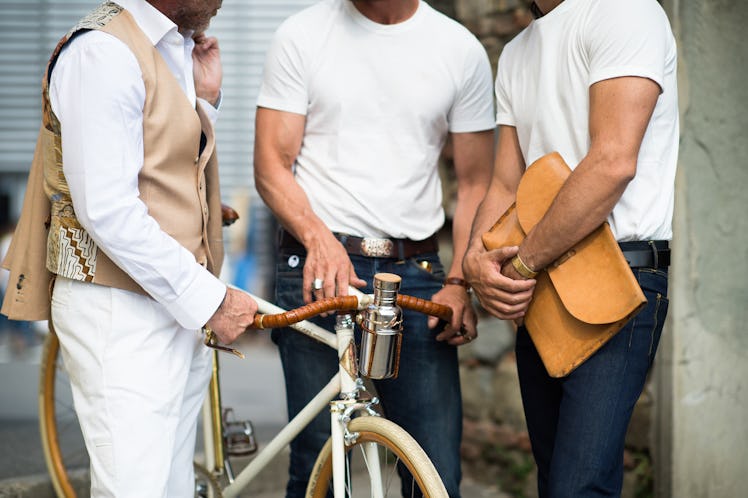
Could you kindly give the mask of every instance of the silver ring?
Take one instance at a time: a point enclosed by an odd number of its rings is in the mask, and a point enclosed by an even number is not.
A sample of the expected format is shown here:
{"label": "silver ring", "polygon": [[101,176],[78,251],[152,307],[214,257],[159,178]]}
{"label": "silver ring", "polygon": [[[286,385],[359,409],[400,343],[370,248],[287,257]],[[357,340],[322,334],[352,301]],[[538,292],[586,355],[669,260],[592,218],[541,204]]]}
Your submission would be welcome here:
{"label": "silver ring", "polygon": [[320,278],[315,278],[312,285],[312,289],[315,291],[320,290],[323,288],[323,280]]}

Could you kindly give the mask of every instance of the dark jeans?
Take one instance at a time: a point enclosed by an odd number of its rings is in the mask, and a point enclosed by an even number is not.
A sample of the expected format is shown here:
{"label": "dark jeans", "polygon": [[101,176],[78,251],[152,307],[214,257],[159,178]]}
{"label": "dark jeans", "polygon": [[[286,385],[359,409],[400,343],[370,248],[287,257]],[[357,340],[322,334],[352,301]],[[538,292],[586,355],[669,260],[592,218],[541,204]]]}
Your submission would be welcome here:
{"label": "dark jeans", "polygon": [[551,378],[547,373],[526,329],[522,326],[518,331],[516,349],[518,371],[525,413],[534,456],[538,467],[538,488],[540,498],[618,497],[622,490],[624,441],[634,406],[642,391],[657,348],[668,307],[666,271],[643,268],[633,270],[648,301],[647,306],[597,352],[565,378]]}
{"label": "dark jeans", "polygon": [[[451,497],[458,497],[461,477],[459,448],[462,434],[462,411],[457,352],[456,348],[435,340],[436,331],[427,327],[427,317],[419,313],[405,311],[403,339],[398,379],[375,381],[377,392],[387,417],[401,426],[417,440],[432,460]],[[272,336],[279,348],[284,371],[289,419],[295,416],[338,370],[337,352],[291,329],[275,329]],[[428,299],[441,288],[445,276],[443,267],[436,254],[427,254],[407,261],[351,256],[357,275],[370,284],[364,291],[370,293],[373,274],[381,272],[395,273],[403,277],[401,293]],[[304,497],[308,478],[318,453],[330,434],[330,420],[328,411],[324,411],[291,443],[290,476],[287,488],[287,497]],[[280,250],[276,278],[276,303],[287,310],[302,305],[302,270],[305,260],[303,254],[289,250]],[[334,325],[334,316],[312,320],[331,331]],[[431,261],[431,274],[416,263],[425,260]],[[356,330],[357,341],[360,341],[360,331]],[[409,490],[410,486],[404,482],[402,487]]]}

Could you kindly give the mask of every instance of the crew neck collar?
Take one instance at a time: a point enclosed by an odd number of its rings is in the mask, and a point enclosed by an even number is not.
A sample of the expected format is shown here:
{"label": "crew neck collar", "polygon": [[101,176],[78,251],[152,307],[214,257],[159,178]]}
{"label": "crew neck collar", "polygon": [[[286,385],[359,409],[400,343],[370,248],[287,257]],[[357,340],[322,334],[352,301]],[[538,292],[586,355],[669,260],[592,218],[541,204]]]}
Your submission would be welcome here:
{"label": "crew neck collar", "polygon": [[570,9],[577,0],[562,0],[558,5],[548,12],[542,15],[541,17],[535,18],[533,22],[538,23],[546,22],[548,19],[552,19],[557,16]]}
{"label": "crew neck collar", "polygon": [[351,0],[341,0],[346,11],[356,23],[371,31],[383,34],[393,34],[402,32],[411,29],[421,18],[425,9],[423,1],[419,1],[418,5],[414,13],[406,20],[393,24],[382,24],[374,21],[362,14]]}

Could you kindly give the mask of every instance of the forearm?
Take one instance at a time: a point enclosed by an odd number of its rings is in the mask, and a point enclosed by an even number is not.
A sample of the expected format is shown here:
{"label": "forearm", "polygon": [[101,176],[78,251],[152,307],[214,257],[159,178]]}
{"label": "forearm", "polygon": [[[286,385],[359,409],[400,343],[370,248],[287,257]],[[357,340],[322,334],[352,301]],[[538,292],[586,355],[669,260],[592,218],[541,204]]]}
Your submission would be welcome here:
{"label": "forearm", "polygon": [[491,182],[492,168],[492,163],[494,156],[494,138],[496,132],[492,129],[486,131],[466,133],[456,133],[452,135],[455,168],[457,184],[457,202],[455,210],[452,229],[453,243],[453,259],[448,275],[463,277],[462,262],[470,243],[471,229],[474,220]]}
{"label": "forearm", "polygon": [[520,247],[519,256],[531,269],[538,270],[547,267],[594,230],[604,223],[615,205],[619,200],[635,171],[635,159],[617,156],[611,157],[591,151],[575,169],[563,186],[546,214],[527,236]]}
{"label": "forearm", "polygon": [[267,205],[284,227],[288,231],[309,250],[313,245],[331,234],[325,224],[314,212],[305,191],[297,182],[293,172],[293,166],[301,147],[305,126],[305,116],[293,113],[258,107],[256,116],[254,170],[256,188]]}
{"label": "forearm", "polygon": [[499,218],[511,205],[514,201],[516,193],[508,189],[502,184],[492,181],[483,200],[479,205],[473,221],[471,230],[469,235],[468,250],[483,248],[482,235],[489,230],[496,223]]}
{"label": "forearm", "polygon": [[193,67],[193,77],[195,85],[196,97],[203,99],[216,108],[219,101],[223,74],[219,47],[217,39],[213,37],[207,37],[203,34],[197,34],[194,39],[195,44],[192,55]]}
{"label": "forearm", "polygon": [[519,257],[533,270],[545,268],[604,222],[635,175],[640,146],[659,94],[659,86],[647,78],[623,77],[598,82],[590,87],[590,150],[570,175],[544,217],[528,235],[520,248]]}
{"label": "forearm", "polygon": [[462,261],[469,244],[471,232],[471,227],[472,221],[475,217],[480,203],[486,192],[486,187],[483,185],[471,185],[462,188],[458,188],[458,199],[454,215],[452,227],[453,256],[452,263],[448,272],[448,276],[459,277],[463,277]]}
{"label": "forearm", "polygon": [[[308,303],[317,298],[346,295],[349,285],[360,287],[367,283],[356,276],[348,255],[343,247],[323,222],[313,211],[307,195],[296,181],[293,172],[293,166],[301,147],[305,126],[305,115],[259,107],[256,114],[255,141],[255,182],[259,193],[286,229],[306,247],[306,258],[303,268],[303,300]],[[312,291],[312,282],[319,279],[324,283],[322,289],[316,288]]]}
{"label": "forearm", "polygon": [[493,171],[487,191],[477,210],[470,235],[468,250],[483,250],[482,235],[492,227],[503,213],[508,209],[515,200],[517,187],[525,168],[524,163],[519,146],[515,128],[504,126],[500,126],[498,134],[498,143]]}
{"label": "forearm", "polygon": [[256,175],[256,188],[265,203],[278,219],[282,226],[306,247],[311,244],[323,234],[328,234],[329,230],[324,223],[314,212],[306,194],[296,181],[291,170],[281,166],[267,167],[260,165],[261,174]]}

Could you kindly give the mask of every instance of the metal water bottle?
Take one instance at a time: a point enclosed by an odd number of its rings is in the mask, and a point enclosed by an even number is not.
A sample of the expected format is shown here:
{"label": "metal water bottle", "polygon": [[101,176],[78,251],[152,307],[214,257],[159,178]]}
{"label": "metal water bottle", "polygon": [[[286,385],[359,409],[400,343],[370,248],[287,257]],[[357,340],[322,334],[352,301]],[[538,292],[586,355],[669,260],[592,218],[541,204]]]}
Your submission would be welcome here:
{"label": "metal water bottle", "polygon": [[387,273],[380,273],[374,276],[374,286],[373,303],[369,305],[363,314],[361,323],[362,333],[360,349],[360,369],[363,376],[375,379],[397,378],[402,337],[402,311],[396,303],[397,294],[400,287],[401,279],[398,275]]}

